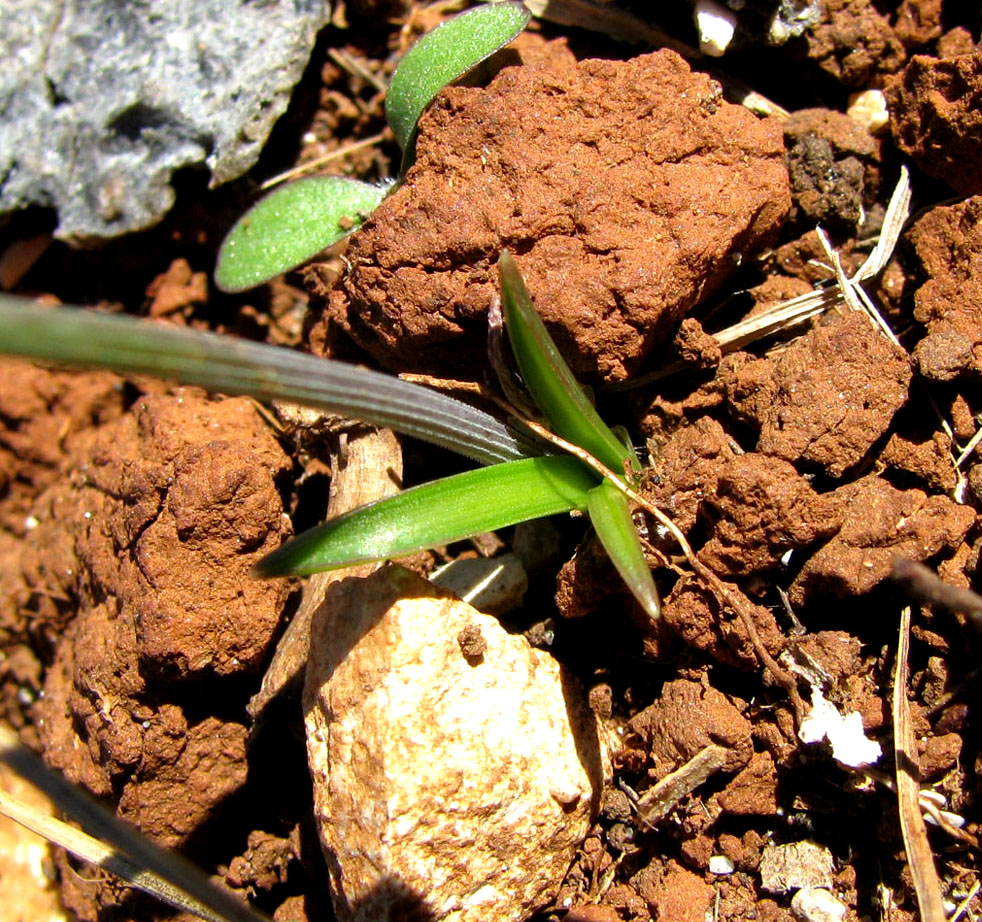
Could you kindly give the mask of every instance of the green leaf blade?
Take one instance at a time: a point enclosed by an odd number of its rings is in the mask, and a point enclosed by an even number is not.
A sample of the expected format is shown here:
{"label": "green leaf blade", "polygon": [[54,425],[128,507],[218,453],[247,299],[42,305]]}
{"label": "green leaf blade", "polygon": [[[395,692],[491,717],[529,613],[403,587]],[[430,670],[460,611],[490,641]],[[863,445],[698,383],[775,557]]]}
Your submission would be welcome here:
{"label": "green leaf blade", "polygon": [[313,176],[281,186],[260,200],[236,222],[221,245],[215,272],[216,285],[223,291],[232,293],[247,290],[294,268],[352,232],[381,202],[387,191],[384,187],[339,176]]}
{"label": "green leaf blade", "polygon": [[387,119],[401,148],[408,153],[420,116],[442,88],[457,80],[482,61],[515,38],[529,22],[531,15],[521,2],[506,1],[482,5],[450,18],[419,39],[403,58],[393,74],[385,101]]}
{"label": "green leaf blade", "polygon": [[344,514],[300,535],[258,563],[255,573],[262,577],[300,575],[404,555],[543,516],[585,508],[590,490],[597,485],[596,475],[579,460],[565,455],[516,461],[467,472],[422,485]]}
{"label": "green leaf blade", "polygon": [[659,620],[661,613],[659,596],[641,547],[639,538],[631,516],[626,497],[611,481],[606,480],[589,492],[587,508],[591,521],[600,541],[625,583],[652,620]]}
{"label": "green leaf blade", "polygon": [[588,452],[618,475],[636,466],[636,458],[632,450],[620,440],[603,421],[589,402],[545,327],[535,308],[513,257],[506,251],[502,251],[499,261],[499,273],[506,329],[520,370],[530,394],[557,434]]}
{"label": "green leaf blade", "polygon": [[264,401],[289,401],[372,422],[444,447],[486,465],[543,454],[543,445],[521,435],[491,415],[444,394],[376,371],[283,348],[201,331],[75,308],[41,308],[20,298],[0,293],[0,353],[46,360],[77,367],[105,368],[121,374],[147,374],[227,394],[245,394]]}

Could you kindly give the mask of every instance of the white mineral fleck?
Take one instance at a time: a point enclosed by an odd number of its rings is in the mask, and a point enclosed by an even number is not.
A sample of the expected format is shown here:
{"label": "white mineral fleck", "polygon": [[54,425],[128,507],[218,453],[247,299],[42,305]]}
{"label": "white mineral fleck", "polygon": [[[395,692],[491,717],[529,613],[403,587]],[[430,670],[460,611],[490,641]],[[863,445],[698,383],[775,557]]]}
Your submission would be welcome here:
{"label": "white mineral fleck", "polygon": [[876,134],[884,130],[889,125],[889,112],[884,94],[880,89],[869,89],[851,95],[848,100],[847,115],[854,120],[865,126],[871,134]]}
{"label": "white mineral fleck", "polygon": [[[331,876],[335,911],[341,922],[384,922],[418,915],[432,920],[517,922],[554,897],[575,851],[587,833],[607,769],[600,732],[580,690],[548,653],[532,648],[523,637],[506,633],[497,620],[446,594],[407,570],[390,566],[365,579],[340,581],[329,593],[314,622],[305,691],[308,758],[313,779],[316,819]],[[459,639],[464,633],[481,637],[487,645],[481,657],[465,657]]]}
{"label": "white mineral fleck", "polygon": [[710,873],[720,875],[726,875],[731,874],[735,871],[735,866],[732,860],[724,855],[714,855],[709,858],[708,867]]}
{"label": "white mineral fleck", "polygon": [[876,762],[883,753],[879,744],[865,736],[861,715],[857,712],[840,713],[832,703],[825,699],[818,687],[813,685],[811,708],[799,727],[799,738],[806,743],[814,743],[827,739],[835,759],[843,765],[858,767]]}

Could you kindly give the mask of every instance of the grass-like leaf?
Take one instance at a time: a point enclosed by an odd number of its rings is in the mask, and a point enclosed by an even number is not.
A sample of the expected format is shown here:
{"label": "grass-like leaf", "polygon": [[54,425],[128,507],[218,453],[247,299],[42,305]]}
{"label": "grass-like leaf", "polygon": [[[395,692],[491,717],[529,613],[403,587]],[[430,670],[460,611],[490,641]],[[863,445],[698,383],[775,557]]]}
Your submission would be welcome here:
{"label": "grass-like leaf", "polygon": [[660,616],[660,601],[632,519],[626,496],[607,479],[589,492],[587,509],[593,526],[604,548],[625,583],[651,618],[657,620]]}
{"label": "grass-like leaf", "polygon": [[256,565],[256,574],[264,577],[308,574],[369,561],[397,557],[544,516],[585,508],[592,488],[597,485],[598,477],[577,459],[566,455],[522,460],[474,470],[408,489],[394,496],[353,510],[306,532],[281,547]]}
{"label": "grass-like leaf", "polygon": [[514,259],[506,250],[498,258],[503,311],[510,342],[528,391],[557,434],[582,448],[617,473],[634,468],[637,462],[632,450],[621,441],[603,421],[589,402],[538,315]]}
{"label": "grass-like leaf", "polygon": [[40,308],[12,296],[0,295],[0,352],[77,366],[107,368],[122,374],[148,374],[229,394],[247,394],[262,400],[282,400],[308,405],[372,422],[453,450],[486,465],[541,454],[542,448],[485,412],[432,390],[381,373],[282,348],[204,332],[144,322],[128,316],[100,314],[76,308]]}
{"label": "grass-like leaf", "polygon": [[281,186],[260,200],[237,221],[220,246],[215,274],[216,285],[225,292],[238,292],[254,287],[299,265],[352,232],[379,204],[387,192],[386,188],[345,177],[314,176]]}
{"label": "grass-like leaf", "polygon": [[386,116],[400,146],[409,158],[418,120],[426,108],[442,88],[457,80],[483,60],[511,41],[526,27],[531,15],[521,2],[506,1],[480,5],[449,19],[419,39],[403,58],[393,74],[385,101]]}

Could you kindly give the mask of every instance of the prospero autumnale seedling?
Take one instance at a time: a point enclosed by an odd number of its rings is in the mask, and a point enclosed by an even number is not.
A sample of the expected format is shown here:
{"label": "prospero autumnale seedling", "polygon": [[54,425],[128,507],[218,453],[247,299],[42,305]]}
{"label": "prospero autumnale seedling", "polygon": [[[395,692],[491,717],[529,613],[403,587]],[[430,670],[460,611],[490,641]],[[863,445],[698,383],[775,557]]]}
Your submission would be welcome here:
{"label": "prospero autumnale seedling", "polygon": [[[300,535],[263,560],[256,571],[265,576],[303,575],[372,560],[396,557],[546,515],[575,510],[588,514],[599,538],[625,582],[651,617],[659,617],[658,597],[624,495],[614,483],[574,456],[560,455],[510,461],[431,482],[346,513]],[[528,393],[553,430],[612,470],[624,473],[629,480],[637,475],[638,461],[630,446],[622,443],[590,404],[539,318],[513,258],[504,251],[498,263],[506,330]]]}
{"label": "prospero autumnale seedling", "polygon": [[[258,576],[304,575],[367,561],[401,556],[543,516],[576,510],[588,514],[599,538],[628,587],[652,618],[659,617],[659,600],[624,495],[616,485],[576,456],[549,454],[549,447],[496,418],[437,392],[376,372],[275,347],[186,329],[149,325],[125,316],[90,313],[71,308],[40,309],[0,295],[0,351],[74,365],[104,367],[125,374],[151,374],[223,392],[302,403],[363,419],[459,452],[488,466],[422,485],[335,518],[296,537],[257,565]],[[538,316],[512,257],[503,251],[499,263],[503,311],[509,340],[527,390],[554,432],[630,482],[636,477],[638,462],[630,446],[620,441],[589,403]]]}
{"label": "prospero autumnale seedling", "polygon": [[421,38],[404,56],[392,75],[385,102],[386,118],[402,151],[400,178],[393,183],[374,184],[340,176],[313,176],[284,185],[264,197],[240,218],[221,244],[215,274],[217,286],[228,293],[249,289],[296,267],[354,231],[398,185],[414,159],[418,119],[443,87],[460,79],[482,61],[514,39],[526,27],[531,15],[521,2],[508,0],[478,6],[452,17]]}

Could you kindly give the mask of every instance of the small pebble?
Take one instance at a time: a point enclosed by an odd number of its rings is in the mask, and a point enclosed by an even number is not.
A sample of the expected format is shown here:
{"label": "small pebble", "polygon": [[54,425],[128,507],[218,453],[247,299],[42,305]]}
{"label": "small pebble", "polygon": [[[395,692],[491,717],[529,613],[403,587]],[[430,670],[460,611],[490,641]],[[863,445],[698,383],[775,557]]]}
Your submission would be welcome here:
{"label": "small pebble", "polygon": [[847,911],[847,907],[828,890],[820,888],[798,890],[791,901],[790,907],[793,915],[801,922],[841,922]]}
{"label": "small pebble", "polygon": [[773,893],[783,893],[798,889],[831,887],[834,867],[833,856],[827,848],[809,840],[794,843],[768,846],[763,850],[759,870],[763,889]]}
{"label": "small pebble", "polygon": [[697,0],[694,12],[695,23],[699,34],[700,49],[704,54],[714,57],[722,56],[732,40],[737,22],[737,16],[733,11],[713,0]]}
{"label": "small pebble", "polygon": [[848,102],[847,115],[867,128],[871,134],[876,134],[884,130],[889,125],[889,113],[884,94],[879,89],[870,89],[850,95]]}
{"label": "small pebble", "polygon": [[514,553],[507,553],[493,558],[468,558],[455,560],[435,571],[430,577],[432,583],[450,591],[482,612],[497,615],[506,614],[521,606],[529,581],[521,561]]}
{"label": "small pebble", "polygon": [[714,855],[709,858],[708,866],[709,872],[713,874],[722,875],[732,874],[735,869],[734,861],[724,855]]}

